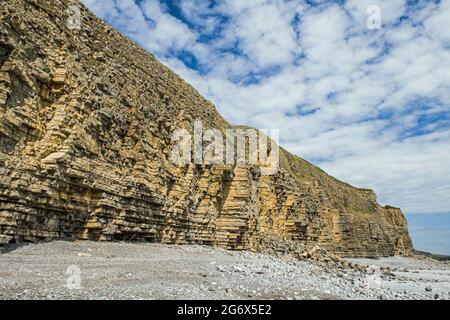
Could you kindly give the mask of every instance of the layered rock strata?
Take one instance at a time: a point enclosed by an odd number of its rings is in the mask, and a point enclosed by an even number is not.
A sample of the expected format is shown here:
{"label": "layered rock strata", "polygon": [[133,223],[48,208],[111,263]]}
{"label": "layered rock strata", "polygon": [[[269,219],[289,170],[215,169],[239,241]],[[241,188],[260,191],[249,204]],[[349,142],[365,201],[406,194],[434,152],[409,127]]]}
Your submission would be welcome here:
{"label": "layered rock strata", "polygon": [[[212,103],[202,97],[195,89],[149,54],[89,12],[81,3],[62,0],[6,0],[1,3],[0,12],[0,243],[57,239],[140,240],[168,243],[198,243],[242,250],[255,249],[260,238],[267,234],[309,248],[321,248],[343,256],[385,256],[411,253],[412,249],[405,218],[399,209],[379,206],[372,191],[355,188],[335,179],[311,164],[281,149],[279,171],[273,175],[262,175],[260,166],[216,165],[176,165],[169,159],[173,144],[170,134],[178,127],[192,131],[192,122],[200,119],[206,128],[217,128],[223,132],[232,127],[218,113]],[[81,8],[81,29],[69,29],[67,7],[73,3]]]}

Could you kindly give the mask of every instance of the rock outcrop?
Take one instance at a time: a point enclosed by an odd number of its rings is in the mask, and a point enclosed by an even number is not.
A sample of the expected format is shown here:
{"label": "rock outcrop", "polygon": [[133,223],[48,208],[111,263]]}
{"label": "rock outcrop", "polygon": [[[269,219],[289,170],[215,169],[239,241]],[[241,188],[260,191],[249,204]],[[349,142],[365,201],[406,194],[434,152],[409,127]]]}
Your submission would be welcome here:
{"label": "rock outcrop", "polygon": [[[279,171],[273,175],[261,175],[259,166],[206,165],[174,165],[169,158],[172,147],[171,134],[176,127],[191,130],[193,121],[200,118],[206,128],[217,128],[223,132],[231,127],[218,113],[212,103],[200,96],[196,90],[149,54],[89,12],[81,3],[62,0],[5,0],[0,5],[0,243],[56,239],[141,240],[168,243],[193,243],[213,245],[231,249],[258,249],[261,238],[272,237],[308,248],[321,248],[343,256],[383,256],[412,253],[412,247],[405,218],[399,209],[379,206],[372,191],[355,188],[335,179],[311,164],[281,149]],[[73,2],[81,8],[81,30],[69,29],[67,8]]]}

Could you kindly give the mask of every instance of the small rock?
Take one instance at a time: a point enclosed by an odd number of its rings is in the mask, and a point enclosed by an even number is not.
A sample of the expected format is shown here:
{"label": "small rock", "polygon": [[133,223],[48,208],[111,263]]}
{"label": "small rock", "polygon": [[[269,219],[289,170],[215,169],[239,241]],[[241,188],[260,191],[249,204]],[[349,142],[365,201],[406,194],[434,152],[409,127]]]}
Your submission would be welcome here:
{"label": "small rock", "polygon": [[91,254],[85,253],[78,253],[78,256],[81,257],[91,257]]}
{"label": "small rock", "polygon": [[225,268],[219,265],[218,266],[217,264],[216,269],[221,272],[225,272],[226,271]]}
{"label": "small rock", "polygon": [[244,272],[244,269],[238,266],[234,266],[233,270],[235,271],[233,272],[239,272],[240,273]]}
{"label": "small rock", "polygon": [[434,297],[435,300],[438,300],[439,298],[439,294],[435,294]]}
{"label": "small rock", "polygon": [[425,291],[430,292],[432,291],[432,288],[431,287],[427,287],[426,286]]}

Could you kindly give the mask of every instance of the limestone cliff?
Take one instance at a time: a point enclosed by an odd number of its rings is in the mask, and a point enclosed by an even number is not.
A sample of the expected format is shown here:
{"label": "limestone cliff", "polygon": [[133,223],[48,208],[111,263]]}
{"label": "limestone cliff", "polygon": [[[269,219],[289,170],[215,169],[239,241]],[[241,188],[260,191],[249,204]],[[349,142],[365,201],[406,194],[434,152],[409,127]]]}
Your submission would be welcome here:
{"label": "limestone cliff", "polygon": [[217,112],[212,103],[206,100],[192,87],[150,55],[93,15],[81,3],[81,30],[71,30],[66,25],[68,0],[2,0],[0,10],[0,243],[46,239],[146,240],[168,243],[200,243],[234,249],[255,249],[261,237],[268,235],[310,248],[318,247],[346,256],[374,256],[410,253],[412,248],[404,216],[399,209],[379,206],[374,192],[355,188],[332,177],[305,161],[281,149],[279,173],[269,176],[261,175],[258,166],[202,165],[176,166],[168,159],[172,145],[170,134],[177,127],[191,128],[194,119],[201,119],[206,127],[215,127],[223,131],[230,126]]}

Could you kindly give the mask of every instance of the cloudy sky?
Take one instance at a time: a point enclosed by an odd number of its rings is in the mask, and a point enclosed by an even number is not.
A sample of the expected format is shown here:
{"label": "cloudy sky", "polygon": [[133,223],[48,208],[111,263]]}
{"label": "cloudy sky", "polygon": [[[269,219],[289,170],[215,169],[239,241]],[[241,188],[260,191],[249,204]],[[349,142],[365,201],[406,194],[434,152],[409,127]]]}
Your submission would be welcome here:
{"label": "cloudy sky", "polygon": [[[183,77],[214,103],[223,116],[231,123],[248,125],[259,128],[280,128],[280,144],[290,151],[318,165],[336,177],[360,187],[369,187],[376,191],[381,203],[400,207],[407,213],[450,213],[450,1],[376,0],[325,1],[301,0],[178,0],[84,0],[85,4],[104,20],[139,44]],[[368,10],[370,5],[379,6],[381,16],[381,29],[368,29],[367,22],[373,12]]]}

